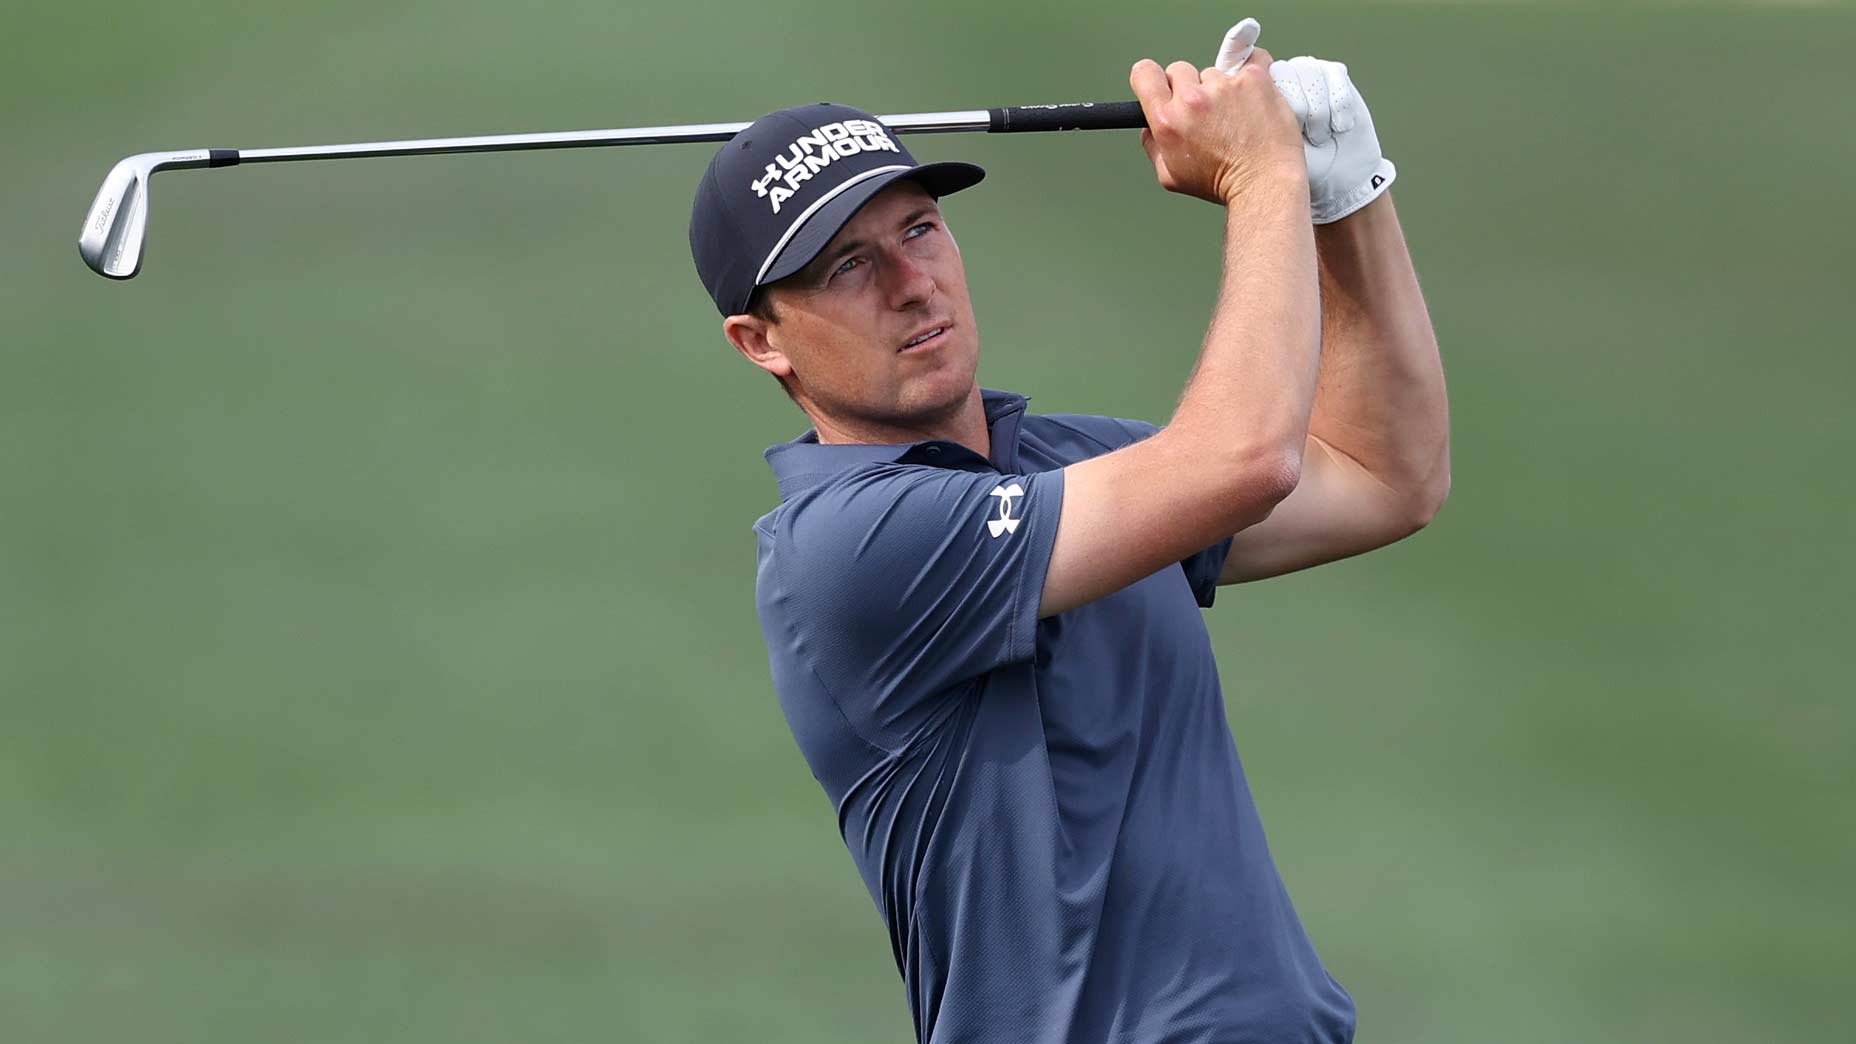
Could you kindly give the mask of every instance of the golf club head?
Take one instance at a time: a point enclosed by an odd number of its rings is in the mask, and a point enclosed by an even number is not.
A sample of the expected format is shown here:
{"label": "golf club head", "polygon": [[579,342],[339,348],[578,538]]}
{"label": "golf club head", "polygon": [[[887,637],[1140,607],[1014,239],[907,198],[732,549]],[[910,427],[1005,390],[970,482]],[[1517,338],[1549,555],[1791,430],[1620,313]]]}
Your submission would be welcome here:
{"label": "golf club head", "polygon": [[80,254],[87,265],[99,274],[113,279],[126,280],[136,275],[141,265],[147,224],[149,180],[165,154],[139,154],[120,161],[110,172],[102,184],[82,226],[79,241]]}

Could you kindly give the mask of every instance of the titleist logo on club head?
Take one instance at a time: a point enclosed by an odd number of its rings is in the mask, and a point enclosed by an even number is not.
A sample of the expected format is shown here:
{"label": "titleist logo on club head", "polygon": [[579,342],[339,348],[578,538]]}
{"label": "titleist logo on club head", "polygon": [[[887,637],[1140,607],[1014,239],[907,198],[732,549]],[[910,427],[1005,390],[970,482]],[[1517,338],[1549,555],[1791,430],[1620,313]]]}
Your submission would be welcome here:
{"label": "titleist logo on club head", "polygon": [[795,139],[766,166],[763,176],[749,183],[757,197],[770,200],[773,213],[778,214],[783,204],[795,195],[801,185],[836,160],[867,152],[901,152],[882,124],[867,120],[847,120],[823,125]]}
{"label": "titleist logo on club head", "polygon": [[99,212],[93,227],[94,232],[101,233],[107,229],[109,220],[115,209],[117,200],[113,198],[106,200],[105,205]]}

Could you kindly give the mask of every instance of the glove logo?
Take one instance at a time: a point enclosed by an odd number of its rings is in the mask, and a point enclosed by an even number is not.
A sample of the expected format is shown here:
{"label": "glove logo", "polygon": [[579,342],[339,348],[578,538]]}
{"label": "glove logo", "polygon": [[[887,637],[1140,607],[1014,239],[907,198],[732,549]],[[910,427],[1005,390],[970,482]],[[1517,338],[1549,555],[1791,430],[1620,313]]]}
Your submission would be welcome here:
{"label": "glove logo", "polygon": [[998,514],[996,518],[988,520],[987,524],[991,537],[996,538],[1008,533],[1014,533],[1022,518],[1014,515],[1022,503],[1025,490],[1015,481],[1009,485],[996,487],[989,494],[998,499]]}
{"label": "glove logo", "polygon": [[1385,183],[1385,179],[1384,175],[1375,173],[1371,179],[1371,185],[1372,189],[1377,190]]}

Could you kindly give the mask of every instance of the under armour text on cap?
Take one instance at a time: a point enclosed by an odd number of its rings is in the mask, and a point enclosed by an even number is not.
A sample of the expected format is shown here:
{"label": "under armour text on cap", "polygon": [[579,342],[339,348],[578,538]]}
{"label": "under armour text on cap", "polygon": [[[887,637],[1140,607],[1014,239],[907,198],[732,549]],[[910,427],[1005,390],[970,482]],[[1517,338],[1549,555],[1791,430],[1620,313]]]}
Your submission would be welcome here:
{"label": "under armour text on cap", "polygon": [[689,230],[691,250],[700,278],[723,316],[744,313],[755,289],[804,269],[868,200],[897,179],[909,178],[937,197],[971,187],[985,176],[982,167],[958,162],[919,164],[874,115],[850,107],[822,102],[768,113],[728,141],[713,157],[696,191]]}

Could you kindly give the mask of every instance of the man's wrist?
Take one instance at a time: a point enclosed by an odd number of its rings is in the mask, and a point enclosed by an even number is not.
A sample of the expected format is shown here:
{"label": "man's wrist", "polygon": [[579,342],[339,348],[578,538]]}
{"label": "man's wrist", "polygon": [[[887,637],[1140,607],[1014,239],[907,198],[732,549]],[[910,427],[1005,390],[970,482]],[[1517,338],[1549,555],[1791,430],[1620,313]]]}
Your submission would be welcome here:
{"label": "man's wrist", "polygon": [[1382,157],[1377,162],[1370,176],[1351,191],[1335,199],[1322,201],[1314,210],[1313,220],[1319,225],[1326,225],[1340,220],[1358,211],[1385,193],[1396,179],[1397,169],[1391,161]]}
{"label": "man's wrist", "polygon": [[1309,195],[1309,183],[1305,164],[1298,155],[1293,162],[1286,161],[1269,164],[1250,170],[1224,193],[1224,203],[1227,208],[1248,207],[1254,202],[1275,201],[1297,198],[1306,201]]}

